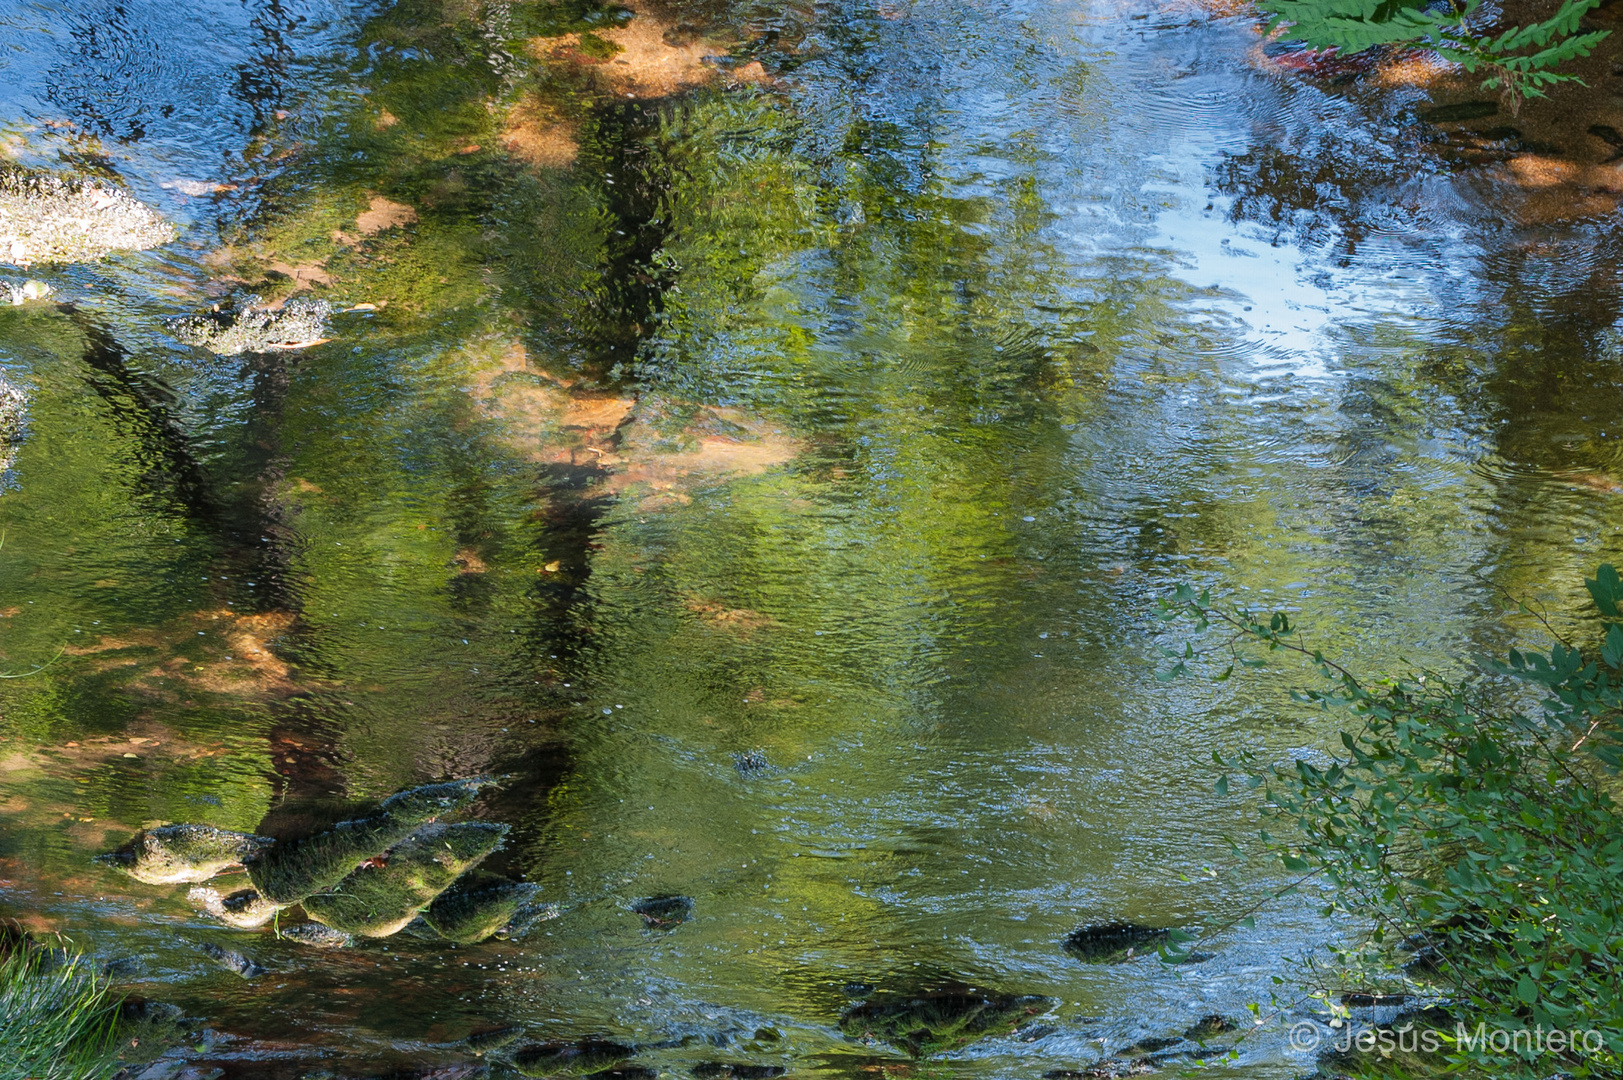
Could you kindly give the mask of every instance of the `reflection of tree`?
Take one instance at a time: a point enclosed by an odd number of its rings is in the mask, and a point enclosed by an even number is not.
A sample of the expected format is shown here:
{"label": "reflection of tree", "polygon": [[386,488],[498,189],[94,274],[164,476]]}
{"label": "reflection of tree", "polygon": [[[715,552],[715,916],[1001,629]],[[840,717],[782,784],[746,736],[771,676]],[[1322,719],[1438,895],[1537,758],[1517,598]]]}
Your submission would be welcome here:
{"label": "reflection of tree", "polygon": [[90,134],[123,142],[137,142],[145,136],[151,104],[148,94],[149,84],[160,71],[165,46],[149,34],[139,12],[133,17],[124,3],[113,3],[85,12],[74,12],[69,36],[74,44],[68,58],[52,72],[46,83],[48,100],[62,108]]}
{"label": "reflection of tree", "polygon": [[251,110],[252,122],[248,131],[250,137],[265,134],[275,122],[277,112],[285,108],[287,92],[293,78],[296,53],[291,40],[303,18],[294,14],[286,0],[258,0],[255,13],[249,24],[253,32],[253,43],[245,60],[237,65],[233,93]]}
{"label": "reflection of tree", "polygon": [[[1623,487],[1623,470],[1611,420],[1623,406],[1616,373],[1620,296],[1611,268],[1620,254],[1614,233],[1575,222],[1560,232],[1497,217],[1478,221],[1469,251],[1453,245],[1449,262],[1469,261],[1470,275],[1422,270],[1438,317],[1416,329],[1388,325],[1346,329],[1349,348],[1383,356],[1378,370],[1351,369],[1338,395],[1338,433],[1324,451],[1339,464],[1321,478],[1319,509],[1340,536],[1363,535],[1375,542],[1347,550],[1365,589],[1389,579],[1395,551],[1423,566],[1465,560],[1465,565],[1494,565],[1496,581],[1516,595],[1538,595],[1556,581],[1571,590],[1603,551],[1568,553],[1572,535],[1616,543],[1604,507]],[[1445,132],[1421,124],[1382,139],[1336,127],[1292,131],[1279,142],[1226,156],[1214,171],[1213,184],[1232,200],[1230,215],[1309,249],[1332,250],[1343,266],[1360,265],[1366,238],[1382,232],[1408,235],[1412,244],[1450,244],[1432,222],[1447,219],[1449,205],[1470,193],[1466,168],[1456,180],[1446,175],[1451,163],[1471,167],[1532,148],[1515,129],[1486,118]],[[1477,476],[1489,489],[1476,506],[1439,497],[1408,463],[1417,444],[1442,432],[1472,448]],[[1482,551],[1461,550],[1451,535],[1486,528]],[[1452,467],[1455,492],[1472,483],[1462,462]],[[1509,199],[1521,194],[1505,183],[1496,190]],[[1540,542],[1548,534],[1566,537],[1559,543]],[[1582,607],[1580,589],[1568,598]]]}
{"label": "reflection of tree", "polygon": [[1410,146],[1407,153],[1392,145],[1342,138],[1333,128],[1302,133],[1288,145],[1264,144],[1239,153],[1227,153],[1213,171],[1213,186],[1232,200],[1228,214],[1234,222],[1253,222],[1273,231],[1275,240],[1289,240],[1308,250],[1333,250],[1343,262],[1355,258],[1371,231],[1418,226],[1424,222],[1423,189],[1414,174],[1418,147]]}

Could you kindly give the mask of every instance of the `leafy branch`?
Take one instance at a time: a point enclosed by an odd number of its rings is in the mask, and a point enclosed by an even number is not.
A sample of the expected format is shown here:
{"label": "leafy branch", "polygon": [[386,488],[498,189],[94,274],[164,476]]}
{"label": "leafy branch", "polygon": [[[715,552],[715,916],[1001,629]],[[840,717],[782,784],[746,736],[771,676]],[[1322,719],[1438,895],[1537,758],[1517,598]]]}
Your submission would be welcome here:
{"label": "leafy branch", "polygon": [[1600,4],[1601,0],[1563,0],[1552,16],[1494,34],[1494,27],[1481,24],[1481,0],[1312,0],[1258,0],[1268,18],[1267,32],[1284,30],[1288,37],[1320,49],[1332,49],[1351,54],[1382,46],[1404,46],[1429,50],[1473,73],[1484,73],[1484,89],[1499,89],[1515,113],[1525,98],[1546,96],[1547,86],[1581,79],[1559,68],[1578,58],[1589,55],[1609,31],[1580,32],[1582,17]]}
{"label": "leafy branch", "polygon": [[[1540,688],[1547,695],[1536,712],[1497,708],[1492,685],[1461,687],[1428,673],[1367,683],[1321,652],[1283,612],[1264,617],[1214,604],[1209,594],[1184,587],[1162,605],[1162,620],[1191,622],[1197,634],[1217,629],[1223,636],[1207,649],[1163,650],[1174,662],[1163,678],[1177,678],[1196,666],[1226,664],[1212,677],[1228,680],[1237,666],[1262,667],[1267,653],[1285,653],[1307,663],[1330,685],[1292,692],[1294,699],[1350,714],[1357,723],[1340,733],[1340,749],[1328,764],[1263,762],[1250,752],[1213,757],[1224,772],[1215,787],[1227,794],[1233,770],[1261,797],[1259,840],[1295,878],[1277,896],[1320,876],[1331,888],[1324,915],[1356,918],[1369,929],[1362,943],[1332,951],[1348,985],[1389,987],[1442,1000],[1459,1019],[1499,1029],[1591,1030],[1605,1045],[1570,1049],[1559,1063],[1574,1077],[1614,1076],[1623,1060],[1623,898],[1614,885],[1623,873],[1623,814],[1611,795],[1623,739],[1623,583],[1614,567],[1604,565],[1587,584],[1603,633],[1589,652],[1560,640],[1546,650],[1513,651],[1486,670]],[[1454,1067],[1484,1067],[1496,1076],[1519,1079],[1548,1074],[1550,1064],[1487,1046],[1456,1044],[1448,1052]]]}

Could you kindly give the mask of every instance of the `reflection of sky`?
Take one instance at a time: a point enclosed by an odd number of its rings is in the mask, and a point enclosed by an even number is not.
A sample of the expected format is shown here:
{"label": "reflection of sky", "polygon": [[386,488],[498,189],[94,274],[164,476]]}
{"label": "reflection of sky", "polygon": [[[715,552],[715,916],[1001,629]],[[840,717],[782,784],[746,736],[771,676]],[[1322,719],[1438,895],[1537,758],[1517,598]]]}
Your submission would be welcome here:
{"label": "reflection of sky", "polygon": [[1460,219],[1461,200],[1444,177],[1426,179],[1419,225],[1368,213],[1356,254],[1337,266],[1325,250],[1303,250],[1288,233],[1228,219],[1232,201],[1212,188],[1212,170],[1228,155],[1281,141],[1306,128],[1343,135],[1351,146],[1373,137],[1366,108],[1298,79],[1269,77],[1252,68],[1246,54],[1256,37],[1242,27],[1224,25],[1156,27],[1142,21],[1123,26],[1119,11],[1022,10],[1027,39],[1020,48],[945,50],[935,72],[953,147],[942,167],[957,195],[1005,200],[1023,175],[1035,175],[1050,219],[1044,234],[1084,277],[1097,274],[1100,261],[1129,254],[1198,292],[1188,309],[1211,317],[1231,376],[1245,380],[1287,375],[1324,377],[1331,369],[1340,328],[1433,320],[1442,312],[1437,298],[1470,278],[1480,254],[1481,223]]}
{"label": "reflection of sky", "polygon": [[338,0],[201,0],[185,3],[114,3],[107,0],[36,0],[0,6],[0,124],[25,133],[41,164],[54,164],[54,151],[74,149],[68,136],[78,132],[95,136],[111,165],[141,197],[184,219],[196,212],[193,192],[242,177],[244,145],[255,126],[297,106],[283,97],[296,82],[307,89],[309,81],[294,70],[356,28],[357,6]]}

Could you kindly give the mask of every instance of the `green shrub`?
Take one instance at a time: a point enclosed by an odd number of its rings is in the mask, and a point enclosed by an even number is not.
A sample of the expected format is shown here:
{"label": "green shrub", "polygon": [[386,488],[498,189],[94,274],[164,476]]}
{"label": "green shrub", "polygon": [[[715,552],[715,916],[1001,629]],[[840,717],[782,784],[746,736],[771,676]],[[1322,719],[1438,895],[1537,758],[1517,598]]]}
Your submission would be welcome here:
{"label": "green shrub", "polygon": [[1502,90],[1515,111],[1524,97],[1544,97],[1544,87],[1578,77],[1558,70],[1564,63],[1589,54],[1609,32],[1579,32],[1582,18],[1602,0],[1564,0],[1550,17],[1500,31],[1482,17],[1482,0],[1308,0],[1259,0],[1259,5],[1270,18],[1268,30],[1288,26],[1285,36],[1317,48],[1333,48],[1344,53],[1356,53],[1379,46],[1409,46],[1430,50],[1472,72],[1485,73],[1484,88]]}
{"label": "green shrub", "polygon": [[[1218,610],[1208,596],[1183,587],[1164,607],[1163,619],[1193,618],[1197,629],[1226,628],[1229,665],[1217,677],[1263,663],[1256,651],[1294,654],[1316,666],[1328,687],[1296,692],[1298,701],[1350,714],[1356,725],[1341,733],[1339,753],[1326,763],[1262,764],[1251,754],[1215,758],[1262,795],[1262,843],[1294,873],[1332,885],[1326,916],[1356,919],[1370,930],[1366,938],[1335,950],[1337,975],[1344,987],[1415,993],[1435,1001],[1466,1030],[1595,1032],[1586,1049],[1536,1053],[1530,1045],[1509,1053],[1448,1038],[1438,1053],[1456,1068],[1476,1067],[1505,1080],[1545,1077],[1562,1070],[1576,1078],[1623,1076],[1623,816],[1614,795],[1623,719],[1623,585],[1613,567],[1603,566],[1589,585],[1604,631],[1590,651],[1560,642],[1545,652],[1512,652],[1466,686],[1419,674],[1368,685],[1308,645],[1284,613],[1262,622],[1243,611]],[[1509,707],[1504,678],[1514,687],[1531,684],[1545,699],[1536,711]],[[1200,653],[1187,645],[1167,677],[1181,674]]]}

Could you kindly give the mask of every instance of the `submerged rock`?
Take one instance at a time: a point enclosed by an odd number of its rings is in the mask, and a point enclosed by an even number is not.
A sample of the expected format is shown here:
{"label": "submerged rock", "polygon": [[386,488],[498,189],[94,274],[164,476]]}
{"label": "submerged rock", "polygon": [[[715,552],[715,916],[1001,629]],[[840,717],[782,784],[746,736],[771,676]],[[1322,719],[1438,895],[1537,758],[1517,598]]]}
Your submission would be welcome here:
{"label": "submerged rock", "polygon": [[692,918],[695,905],[691,898],[678,895],[661,895],[637,900],[630,905],[630,910],[640,915],[648,927],[655,928],[674,927]]}
{"label": "submerged rock", "polygon": [[287,844],[276,844],[248,864],[249,877],[262,895],[276,903],[292,904],[339,883],[363,862],[378,857],[435,818],[469,805],[481,788],[496,782],[489,777],[409,788],[385,800],[374,814],[358,820],[342,822],[331,830]]}
{"label": "submerged rock", "polygon": [[1183,1038],[1191,1040],[1200,1041],[1236,1030],[1238,1026],[1235,1022],[1219,1014],[1211,1014],[1202,1018],[1183,1032]]}
{"label": "submerged rock", "polygon": [[27,398],[22,391],[0,374],[0,470],[10,467],[15,451],[13,445],[21,431]]}
{"label": "submerged rock", "polygon": [[1052,1070],[1042,1073],[1043,1080],[1120,1080],[1124,1078],[1147,1075],[1157,1071],[1156,1066],[1146,1061],[1132,1061],[1120,1059],[1108,1059],[1080,1069],[1072,1070],[1068,1069]]}
{"label": "submerged rock", "polygon": [[338,930],[366,937],[385,937],[400,931],[462,874],[499,847],[509,827],[503,824],[473,823],[429,825],[389,851],[379,864],[363,866],[340,881],[330,890],[306,897],[301,903],[310,918]]}
{"label": "submerged rock", "polygon": [[347,948],[353,945],[354,939],[353,935],[315,922],[305,922],[281,929],[280,936],[306,946],[321,949],[336,949]]}
{"label": "submerged rock", "polygon": [[553,1076],[582,1076],[609,1069],[632,1057],[636,1048],[599,1039],[584,1039],[577,1042],[534,1044],[522,1048],[513,1055],[513,1063],[520,1073],[528,1077]]}
{"label": "submerged rock", "polygon": [[1168,940],[1171,931],[1166,928],[1155,928],[1127,922],[1080,925],[1064,939],[1062,945],[1065,950],[1080,959],[1091,962],[1114,963],[1129,959]]}
{"label": "submerged rock", "polygon": [[746,776],[757,775],[770,769],[770,763],[766,755],[763,751],[757,749],[733,754],[734,768],[742,775]]}
{"label": "submerged rock", "polygon": [[176,229],[155,211],[121,190],[94,180],[74,181],[11,167],[0,169],[0,261],[23,267],[36,263],[75,263],[95,261],[115,250],[139,250],[158,246],[176,239]]}
{"label": "submerged rock", "polygon": [[128,874],[137,880],[150,884],[196,883],[208,880],[228,868],[243,864],[268,848],[273,842],[267,838],[196,824],[175,824],[141,831],[120,849],[96,857],[96,861]]}
{"label": "submerged rock", "polygon": [[254,929],[272,920],[286,906],[271,903],[252,888],[245,888],[223,895],[217,890],[204,886],[196,886],[188,892],[188,899],[197,904],[208,914],[231,926],[241,929]]}
{"label": "submerged rock", "polygon": [[202,943],[199,947],[202,952],[224,969],[232,972],[246,979],[254,979],[270,970],[243,953],[221,947],[212,943]]}
{"label": "submerged rock", "polygon": [[423,915],[426,924],[443,938],[462,944],[474,944],[485,940],[509,926],[539,891],[538,885],[499,878],[487,878],[483,880],[466,880],[458,882],[434,899]]}
{"label": "submerged rock", "polygon": [[1046,1010],[1051,1003],[1046,997],[1002,995],[969,988],[935,990],[902,999],[868,1001],[849,1010],[840,1018],[840,1030],[849,1037],[875,1038],[906,1050],[915,1057],[925,1057],[953,1049],[993,1034],[1011,1034],[1036,1015]]}
{"label": "submerged rock", "polygon": [[265,309],[252,306],[259,298],[254,297],[234,311],[216,310],[203,315],[180,318],[169,322],[170,331],[182,342],[225,356],[304,348],[327,340],[328,322],[334,308],[327,301],[300,297],[289,300],[280,309]]}

